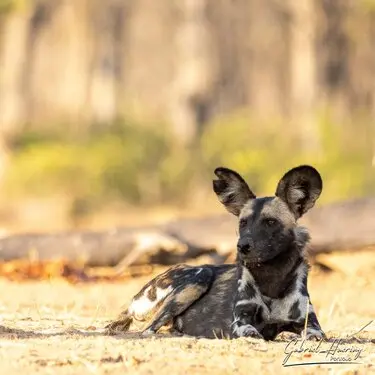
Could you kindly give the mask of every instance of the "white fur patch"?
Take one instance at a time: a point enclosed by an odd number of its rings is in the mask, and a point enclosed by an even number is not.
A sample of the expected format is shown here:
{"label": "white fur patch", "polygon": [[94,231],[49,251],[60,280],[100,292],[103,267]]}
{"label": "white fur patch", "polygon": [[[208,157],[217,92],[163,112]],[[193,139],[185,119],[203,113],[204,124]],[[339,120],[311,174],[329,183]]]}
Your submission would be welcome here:
{"label": "white fur patch", "polygon": [[227,188],[224,193],[223,191],[219,196],[219,200],[224,204],[229,198],[233,203],[234,204],[236,204],[236,199],[238,196],[238,188],[237,186],[233,186],[235,187]]}
{"label": "white fur patch", "polygon": [[181,317],[177,317],[176,320],[176,325],[179,330],[182,330],[183,328],[183,322]]}
{"label": "white fur patch", "polygon": [[290,309],[297,299],[299,303],[298,307],[301,312],[301,317],[305,317],[307,311],[308,305],[308,297],[300,295],[300,290],[303,284],[303,280],[307,272],[306,265],[302,264],[297,270],[297,276],[295,284],[295,290],[284,298],[282,299],[273,299],[271,304],[271,308],[270,319],[278,321],[282,320],[289,321],[289,313]]}
{"label": "white fur patch", "polygon": [[249,200],[244,206],[242,210],[241,211],[239,218],[240,219],[247,217],[251,215],[253,211],[252,206],[252,200]]}
{"label": "white fur patch", "polygon": [[238,280],[239,288],[238,287],[239,292],[241,292],[245,290],[247,284],[254,284],[254,278],[246,267],[242,267],[242,274],[240,279]]}
{"label": "white fur patch", "polygon": [[241,300],[237,302],[236,305],[237,306],[241,306],[243,305],[255,303],[255,300]]}
{"label": "white fur patch", "polygon": [[305,197],[305,195],[304,191],[298,188],[291,188],[289,192],[290,199],[294,202],[296,202],[301,199]]}
{"label": "white fur patch", "polygon": [[152,286],[149,286],[144,292],[142,296],[138,299],[134,299],[128,309],[129,313],[133,315],[137,319],[142,320],[144,316],[148,314],[156,305],[168,295],[172,292],[173,288],[170,286],[164,289],[160,288],[156,288],[156,299],[153,301],[150,300],[147,295],[148,292]]}
{"label": "white fur patch", "polygon": [[242,294],[243,299],[237,301],[235,306],[239,306],[248,304],[253,303],[262,306],[263,310],[262,316],[264,320],[268,320],[270,315],[269,309],[263,300],[260,292],[255,282],[253,277],[249,271],[246,267],[242,267],[242,273],[241,277],[238,281],[238,293],[240,294],[245,291],[247,285],[251,284],[255,291],[255,295],[250,299],[246,298],[246,296]]}

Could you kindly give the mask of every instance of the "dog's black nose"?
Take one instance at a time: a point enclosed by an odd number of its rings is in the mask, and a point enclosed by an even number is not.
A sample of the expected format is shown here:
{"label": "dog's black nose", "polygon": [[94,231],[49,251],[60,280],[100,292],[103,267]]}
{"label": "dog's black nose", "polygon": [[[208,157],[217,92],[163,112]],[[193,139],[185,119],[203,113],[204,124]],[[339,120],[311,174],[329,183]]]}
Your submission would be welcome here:
{"label": "dog's black nose", "polygon": [[245,242],[247,243],[238,243],[237,248],[239,252],[245,254],[249,253],[250,249],[250,247],[249,243]]}

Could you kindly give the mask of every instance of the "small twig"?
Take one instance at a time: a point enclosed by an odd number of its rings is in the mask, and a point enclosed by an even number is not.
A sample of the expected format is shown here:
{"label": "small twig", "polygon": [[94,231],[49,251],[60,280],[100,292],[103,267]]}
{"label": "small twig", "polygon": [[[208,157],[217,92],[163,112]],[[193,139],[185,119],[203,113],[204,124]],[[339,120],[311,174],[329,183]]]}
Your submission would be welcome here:
{"label": "small twig", "polygon": [[310,302],[308,297],[307,299],[307,303],[306,310],[305,321],[303,335],[303,340],[306,340],[307,334],[307,328],[308,318],[309,308],[309,304]]}
{"label": "small twig", "polygon": [[363,327],[358,331],[348,336],[349,337],[353,337],[361,332],[370,325],[372,324],[373,320],[371,321]]}

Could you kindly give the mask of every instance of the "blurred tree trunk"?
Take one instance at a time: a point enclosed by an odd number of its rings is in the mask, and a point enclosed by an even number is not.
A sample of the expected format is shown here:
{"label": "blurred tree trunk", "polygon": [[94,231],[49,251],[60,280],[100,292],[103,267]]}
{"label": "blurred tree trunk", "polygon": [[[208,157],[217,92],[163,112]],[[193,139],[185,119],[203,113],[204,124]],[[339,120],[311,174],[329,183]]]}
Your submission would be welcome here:
{"label": "blurred tree trunk", "polygon": [[[347,99],[350,88],[349,75],[349,65],[350,43],[348,24],[348,16],[356,17],[351,13],[350,4],[347,0],[318,0],[317,7],[319,20],[317,30],[318,75],[317,80],[319,87],[319,91],[322,97],[322,102],[334,106],[338,109],[344,110],[349,109]],[[362,18],[361,22],[365,21]]]}
{"label": "blurred tree trunk", "polygon": [[74,2],[37,1],[30,24],[28,52],[28,103],[29,119],[34,123],[46,122],[70,124],[76,127],[77,120],[81,122],[81,126],[84,126],[87,115],[87,91],[89,75],[89,58],[93,40],[89,38],[88,30],[90,19],[89,9],[91,0],[82,0]]}
{"label": "blurred tree trunk", "polygon": [[6,170],[9,164],[9,153],[8,148],[6,144],[5,138],[2,133],[1,131],[0,134],[0,187],[3,180],[3,178],[5,175]]}
{"label": "blurred tree trunk", "polygon": [[249,79],[247,83],[249,87],[248,91],[249,105],[257,116],[273,120],[277,116],[285,114],[286,106],[290,100],[288,82],[290,78],[290,73],[288,67],[290,63],[289,59],[288,26],[289,18],[285,8],[285,2],[256,0],[251,0],[248,18],[249,26],[248,36],[250,47],[250,68],[248,74]]}
{"label": "blurred tree trunk", "polygon": [[160,121],[168,118],[171,95],[171,88],[175,72],[174,62],[175,50],[174,41],[176,33],[178,20],[176,8],[180,2],[157,0],[130,0],[125,11],[124,29],[122,34],[126,44],[123,47],[123,55],[121,64],[123,73],[122,78],[121,98],[119,99],[120,111],[127,116],[134,117],[144,122],[159,125]]}
{"label": "blurred tree trunk", "polygon": [[24,106],[25,102],[23,80],[27,63],[25,51],[26,43],[28,35],[28,25],[29,19],[28,14],[20,13],[14,13],[7,16],[0,16],[0,137],[17,132],[25,118],[25,110]]}
{"label": "blurred tree trunk", "polygon": [[312,115],[316,107],[317,102],[316,98],[317,94],[316,79],[316,61],[317,57],[315,33],[317,22],[315,4],[315,0],[290,0],[289,4],[291,15],[291,46],[290,50],[291,54],[290,68],[291,72],[291,104],[294,121],[297,121],[303,150],[311,151],[317,151],[321,148],[318,129]]}
{"label": "blurred tree trunk", "polygon": [[119,3],[117,0],[108,1],[104,7],[101,1],[96,1],[94,9],[91,17],[93,21],[92,30],[97,37],[94,41],[90,75],[89,96],[91,111],[91,119],[96,123],[109,124],[115,119],[117,112],[116,83],[119,77],[119,58],[117,41],[121,38],[121,33],[123,25],[122,18],[125,2]]}
{"label": "blurred tree trunk", "polygon": [[210,33],[216,60],[215,72],[216,76],[214,81],[213,90],[211,94],[211,111],[216,115],[224,114],[233,110],[239,107],[245,106],[248,102],[248,92],[247,92],[251,62],[249,57],[250,46],[251,44],[248,37],[249,29],[249,18],[251,1],[243,0],[233,2],[229,2],[225,0],[207,0],[207,26]]}
{"label": "blurred tree trunk", "polygon": [[172,90],[171,107],[170,111],[173,129],[175,135],[179,141],[186,144],[191,142],[197,134],[199,130],[208,119],[209,115],[209,102],[212,95],[213,84],[215,79],[215,58],[207,23],[206,12],[207,0],[181,0],[179,3],[179,9],[181,17],[180,24],[177,30],[176,39],[176,56],[175,61],[176,71],[176,75]]}
{"label": "blurred tree trunk", "polygon": [[216,116],[246,107],[257,117],[266,117],[271,120],[287,113],[299,125],[303,148],[320,149],[319,135],[312,119],[316,107],[328,105],[344,116],[360,111],[375,111],[375,87],[374,11],[370,2],[339,0],[235,0],[181,0],[169,2],[164,0],[109,0],[105,2],[97,0],[36,0],[27,2],[28,8],[1,16],[0,57],[0,131],[14,132],[22,128],[26,122],[37,128],[65,125],[69,124],[83,132],[90,131],[91,122],[109,123],[120,114],[156,124],[166,120],[171,121],[173,132],[182,143],[189,143],[199,132],[202,125]]}
{"label": "blurred tree trunk", "polygon": [[289,60],[289,15],[284,3],[280,2],[257,0],[239,0],[235,2],[229,2],[225,0],[209,0],[208,21],[217,54],[218,75],[213,96],[212,104],[215,114],[222,114],[241,108],[248,107],[256,117],[270,118],[276,116],[285,114],[290,101],[289,92],[290,81]]}

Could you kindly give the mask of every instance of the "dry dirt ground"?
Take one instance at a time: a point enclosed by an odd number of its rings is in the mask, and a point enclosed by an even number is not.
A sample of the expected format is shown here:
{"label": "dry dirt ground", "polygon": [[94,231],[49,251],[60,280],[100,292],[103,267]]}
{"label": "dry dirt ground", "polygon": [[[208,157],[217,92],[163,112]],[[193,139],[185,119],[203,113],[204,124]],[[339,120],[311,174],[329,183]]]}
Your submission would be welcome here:
{"label": "dry dirt ground", "polygon": [[[310,293],[322,325],[332,341],[318,348],[316,343],[308,342],[303,344],[284,341],[269,343],[254,339],[214,340],[172,337],[164,334],[149,338],[142,338],[132,334],[113,336],[104,335],[101,329],[120,312],[123,306],[152,275],[144,276],[114,283],[104,282],[71,284],[63,278],[43,281],[12,282],[0,277],[0,374],[131,374],[275,374],[286,373],[327,374],[375,373],[375,320],[375,307],[374,252],[321,258],[322,263],[329,266],[333,264],[334,271],[324,271],[319,267],[313,267],[309,281]],[[283,367],[284,360],[286,365],[303,362],[332,361],[328,364]],[[350,358],[354,363],[341,365],[331,363],[341,357]],[[299,348],[305,349],[303,353],[292,353]],[[362,331],[353,337],[348,337],[364,327]],[[286,353],[291,353],[290,358],[286,359]],[[344,341],[334,341],[334,337]]]}

